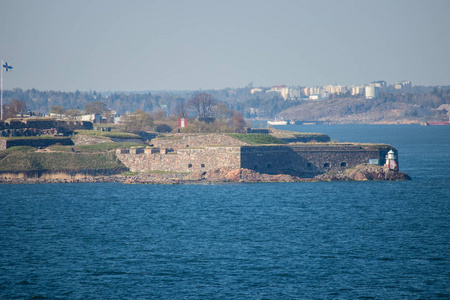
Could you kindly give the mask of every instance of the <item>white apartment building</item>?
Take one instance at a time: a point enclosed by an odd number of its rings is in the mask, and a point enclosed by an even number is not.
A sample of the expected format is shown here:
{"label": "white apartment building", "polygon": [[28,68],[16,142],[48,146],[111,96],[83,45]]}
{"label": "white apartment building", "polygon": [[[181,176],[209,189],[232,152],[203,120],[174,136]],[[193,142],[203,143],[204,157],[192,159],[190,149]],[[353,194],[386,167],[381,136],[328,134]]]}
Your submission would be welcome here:
{"label": "white apartment building", "polygon": [[365,98],[368,99],[375,99],[379,97],[379,87],[376,86],[372,84],[370,85],[365,87]]}
{"label": "white apartment building", "polygon": [[323,89],[324,91],[329,93],[332,94],[342,94],[347,92],[348,90],[349,89],[345,86],[337,85],[336,86],[332,85],[326,85],[328,86],[324,86]]}
{"label": "white apartment building", "polygon": [[288,87],[284,85],[280,85],[282,86],[275,86],[270,89],[271,90],[266,91],[266,93],[270,93],[272,92],[279,93],[284,100],[293,100],[298,99],[301,97],[301,93],[300,89],[292,88]]}
{"label": "white apartment building", "polygon": [[400,82],[396,82],[394,86],[396,90],[404,88],[411,87],[411,81],[402,81]]}
{"label": "white apartment building", "polygon": [[364,95],[365,93],[365,86],[352,86],[350,90],[351,91],[351,95],[353,96],[360,95]]}

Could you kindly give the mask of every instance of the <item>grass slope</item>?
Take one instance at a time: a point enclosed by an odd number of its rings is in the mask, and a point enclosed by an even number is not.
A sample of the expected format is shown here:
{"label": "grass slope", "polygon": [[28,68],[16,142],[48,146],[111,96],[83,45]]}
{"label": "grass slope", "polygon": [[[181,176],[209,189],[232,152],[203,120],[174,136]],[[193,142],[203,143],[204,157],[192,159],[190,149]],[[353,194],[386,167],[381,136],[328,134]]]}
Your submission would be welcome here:
{"label": "grass slope", "polygon": [[48,148],[52,151],[65,152],[81,152],[85,153],[102,152],[106,152],[112,150],[120,148],[141,147],[145,146],[143,144],[126,142],[117,143],[113,142],[107,142],[105,143],[101,143],[89,145],[67,146],[52,146]]}
{"label": "grass slope", "polygon": [[9,154],[0,161],[0,171],[11,171],[15,172],[20,171],[28,171],[43,170],[54,171],[77,170],[113,169],[124,170],[128,169],[124,165],[119,162],[112,153],[76,153],[54,152],[47,153],[39,152],[30,152],[16,151]]}
{"label": "grass slope", "polygon": [[269,144],[285,144],[287,143],[271,135],[266,134],[262,134],[250,133],[251,134],[243,133],[229,133],[228,135],[234,138],[236,138],[244,142],[248,143],[252,145]]}
{"label": "grass slope", "polygon": [[116,132],[112,131],[108,132],[103,131],[85,130],[77,130],[76,132],[77,134],[86,135],[97,137],[115,138],[130,139],[141,139],[140,135],[130,133],[122,132]]}
{"label": "grass slope", "polygon": [[100,144],[79,146],[55,146],[49,147],[50,152],[38,152],[34,147],[23,146],[13,147],[0,152],[0,171],[9,171],[13,172],[26,171],[47,170],[51,171],[80,170],[111,169],[123,171],[127,169],[124,165],[117,160],[115,154],[108,151],[120,148],[135,146],[142,146],[141,144],[129,143],[104,143]]}

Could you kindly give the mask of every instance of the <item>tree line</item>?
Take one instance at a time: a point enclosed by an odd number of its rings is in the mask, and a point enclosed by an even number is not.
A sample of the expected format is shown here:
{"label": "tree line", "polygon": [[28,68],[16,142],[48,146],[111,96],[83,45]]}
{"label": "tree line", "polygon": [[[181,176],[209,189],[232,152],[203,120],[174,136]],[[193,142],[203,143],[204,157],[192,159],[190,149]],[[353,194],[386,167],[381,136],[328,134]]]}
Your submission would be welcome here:
{"label": "tree line", "polygon": [[[198,94],[208,94],[217,102],[211,107],[215,108],[214,114],[222,114],[226,111],[225,107],[232,111],[238,111],[247,119],[257,118],[262,119],[273,119],[280,112],[306,102],[301,100],[287,101],[283,99],[277,93],[251,93],[251,85],[243,88],[226,88],[221,90],[158,92],[126,93],[99,93],[95,91],[81,92],[40,91],[35,89],[24,90],[20,89],[4,90],[4,111],[11,110],[13,116],[15,111],[20,110],[17,103],[13,104],[14,99],[24,103],[27,109],[36,113],[49,113],[52,107],[60,107],[59,110],[63,109],[68,116],[75,116],[80,113],[89,110],[87,106],[96,102],[102,102],[107,108],[116,112],[120,115],[134,112],[139,110],[150,114],[161,111],[167,116],[175,116],[191,117],[195,114],[199,115],[211,113],[207,106],[203,107],[189,102]],[[450,87],[428,87],[414,86],[405,90],[396,90],[392,87],[382,89],[379,96],[387,101],[408,103],[426,107],[436,108],[443,104],[450,104]],[[340,95],[339,97],[351,97],[348,95]]]}
{"label": "tree line", "polygon": [[[217,101],[211,94],[203,93],[197,93],[192,98],[187,101],[180,99],[174,105],[171,113],[169,114],[162,110],[154,111],[150,113],[139,109],[131,113],[126,111],[121,117],[118,126],[122,131],[136,133],[143,131],[170,132],[177,127],[179,118],[185,118],[189,120],[188,127],[180,129],[184,132],[245,132],[246,126],[248,126],[240,112],[231,110],[226,103]],[[101,114],[107,123],[114,123],[114,118],[116,114],[106,104],[98,100],[84,104],[83,109],[66,109],[62,106],[58,105],[54,105],[50,107],[49,112],[63,118],[71,120],[75,120],[84,114]],[[5,104],[4,107],[5,112],[4,119],[13,118],[27,114],[27,102],[15,99],[9,104]]]}

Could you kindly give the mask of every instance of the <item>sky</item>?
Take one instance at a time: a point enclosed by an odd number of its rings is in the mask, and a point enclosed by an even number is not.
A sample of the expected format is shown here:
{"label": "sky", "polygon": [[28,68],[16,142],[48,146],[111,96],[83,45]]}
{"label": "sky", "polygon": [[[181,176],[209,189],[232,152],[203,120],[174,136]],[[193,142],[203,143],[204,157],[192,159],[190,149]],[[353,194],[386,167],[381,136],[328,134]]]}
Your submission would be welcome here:
{"label": "sky", "polygon": [[251,83],[256,87],[266,87],[276,85],[300,86],[341,85],[360,85],[381,79],[392,85],[396,81],[410,80],[413,85],[450,85],[450,0],[353,0],[328,1],[278,0],[185,0],[126,0],[0,0],[0,58],[14,67],[13,71],[3,72],[5,90],[14,88],[67,91],[124,91],[217,89],[243,87]]}

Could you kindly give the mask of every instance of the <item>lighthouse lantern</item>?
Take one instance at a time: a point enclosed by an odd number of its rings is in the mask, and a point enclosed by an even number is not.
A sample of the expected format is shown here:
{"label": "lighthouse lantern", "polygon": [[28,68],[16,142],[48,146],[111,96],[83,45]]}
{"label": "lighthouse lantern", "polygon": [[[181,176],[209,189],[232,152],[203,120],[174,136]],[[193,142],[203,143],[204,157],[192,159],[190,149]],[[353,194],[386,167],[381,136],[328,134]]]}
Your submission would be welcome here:
{"label": "lighthouse lantern", "polygon": [[390,170],[398,170],[398,164],[397,166],[396,156],[393,150],[391,149],[388,153],[386,157],[386,164]]}

